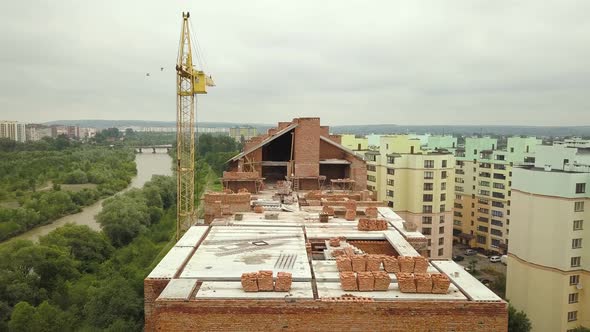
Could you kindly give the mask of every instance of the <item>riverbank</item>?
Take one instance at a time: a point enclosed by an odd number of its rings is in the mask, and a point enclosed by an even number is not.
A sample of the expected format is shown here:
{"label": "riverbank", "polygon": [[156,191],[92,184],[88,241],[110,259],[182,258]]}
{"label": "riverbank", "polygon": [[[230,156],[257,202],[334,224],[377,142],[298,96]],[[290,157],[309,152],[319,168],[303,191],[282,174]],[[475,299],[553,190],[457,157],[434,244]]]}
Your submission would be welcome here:
{"label": "riverbank", "polygon": [[[48,224],[33,228],[21,234],[6,240],[8,242],[17,239],[31,240],[37,242],[40,237],[45,235],[58,228],[70,223],[78,225],[85,225],[94,230],[100,231],[100,225],[96,222],[95,217],[102,209],[102,203],[107,197],[96,202],[86,207],[80,212],[62,217]],[[133,177],[128,187],[114,195],[122,193],[134,188],[140,188],[155,175],[172,175],[172,159],[168,154],[162,153],[154,154],[137,154],[135,160],[137,171],[137,175]]]}

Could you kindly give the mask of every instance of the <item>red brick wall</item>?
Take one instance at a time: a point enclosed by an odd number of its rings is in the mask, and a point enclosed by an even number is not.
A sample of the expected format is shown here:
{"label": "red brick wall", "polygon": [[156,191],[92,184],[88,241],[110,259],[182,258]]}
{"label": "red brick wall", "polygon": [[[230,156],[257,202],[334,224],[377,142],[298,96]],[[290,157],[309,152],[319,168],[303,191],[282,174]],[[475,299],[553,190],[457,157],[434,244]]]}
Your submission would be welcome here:
{"label": "red brick wall", "polygon": [[400,256],[397,252],[389,242],[384,240],[361,241],[359,240],[347,240],[347,242],[355,246],[363,251],[368,254],[380,254],[394,256]]}
{"label": "red brick wall", "polygon": [[278,129],[281,130],[291,125],[293,123],[291,122],[278,122]]}
{"label": "red brick wall", "polygon": [[330,135],[329,130],[329,126],[320,126],[320,135],[325,137],[329,137]]}
{"label": "red brick wall", "polygon": [[248,190],[249,192],[254,193],[256,192],[256,183],[253,181],[243,182],[245,181],[228,181],[224,189],[230,189],[235,192],[237,192],[241,189],[244,188]]}
{"label": "red brick wall", "polygon": [[154,312],[154,302],[168,284],[170,280],[168,279],[144,279],[144,294],[145,326],[153,326],[151,322],[152,317],[153,318],[157,316]]}
{"label": "red brick wall", "polygon": [[342,139],[341,135],[329,135],[329,137],[326,137],[333,141],[339,144],[341,144],[341,137]]}
{"label": "red brick wall", "polygon": [[348,154],[343,151],[343,150],[336,147],[335,146],[324,141],[320,141],[320,159],[346,159],[346,155]]}
{"label": "red brick wall", "polygon": [[256,300],[215,300],[182,302],[162,301],[156,302],[156,308],[151,317],[147,317],[146,331],[305,331],[390,331],[409,332],[413,331],[498,332],[507,331],[507,303],[451,301],[400,301],[378,302],[364,301],[360,303],[338,299],[331,301],[297,300]]}
{"label": "red brick wall", "polygon": [[319,164],[320,118],[300,118],[294,120],[299,123],[295,130],[295,140],[294,144],[295,176],[319,176]]}
{"label": "red brick wall", "polygon": [[256,179],[260,178],[260,174],[257,172],[244,172],[228,171],[224,171],[223,174],[223,178],[224,180],[231,179]]}

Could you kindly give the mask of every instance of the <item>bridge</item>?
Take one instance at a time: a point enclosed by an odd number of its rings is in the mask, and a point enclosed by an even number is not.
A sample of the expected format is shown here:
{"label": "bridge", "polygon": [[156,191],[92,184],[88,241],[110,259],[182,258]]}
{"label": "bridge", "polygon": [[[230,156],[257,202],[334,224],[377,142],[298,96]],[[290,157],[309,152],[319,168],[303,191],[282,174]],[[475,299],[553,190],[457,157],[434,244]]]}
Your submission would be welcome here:
{"label": "bridge", "polygon": [[152,145],[134,146],[135,152],[139,153],[143,153],[145,149],[147,151],[151,150],[153,152],[151,153],[156,153],[159,151],[164,152],[161,150],[165,150],[167,154],[172,149],[173,145],[171,144],[165,144],[163,145]]}

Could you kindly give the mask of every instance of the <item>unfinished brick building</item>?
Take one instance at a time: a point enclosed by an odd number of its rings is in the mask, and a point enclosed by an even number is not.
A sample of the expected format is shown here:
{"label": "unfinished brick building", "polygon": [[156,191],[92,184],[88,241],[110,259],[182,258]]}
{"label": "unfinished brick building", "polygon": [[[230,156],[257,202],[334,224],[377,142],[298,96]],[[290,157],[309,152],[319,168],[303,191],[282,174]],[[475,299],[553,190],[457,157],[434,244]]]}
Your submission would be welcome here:
{"label": "unfinished brick building", "polygon": [[277,127],[268,130],[267,134],[255,137],[245,143],[243,152],[232,158],[229,162],[230,171],[224,173],[223,182],[225,187],[235,191],[241,188],[247,188],[251,193],[260,190],[262,182],[271,183],[282,180],[288,180],[292,182],[296,190],[314,190],[334,185],[348,186],[351,190],[362,190],[366,188],[366,165],[363,159],[350,150],[340,144],[340,136],[329,134],[329,127],[320,125],[320,118],[297,118],[290,122],[279,122]]}
{"label": "unfinished brick building", "polygon": [[507,304],[455,262],[448,260],[429,260],[419,255],[426,245],[426,238],[389,208],[368,198],[365,191],[299,191],[285,190],[285,182],[269,186],[257,193],[211,193],[205,199],[205,210],[212,212],[210,225],[192,226],[147,277],[144,282],[146,331],[403,331],[507,331]]}

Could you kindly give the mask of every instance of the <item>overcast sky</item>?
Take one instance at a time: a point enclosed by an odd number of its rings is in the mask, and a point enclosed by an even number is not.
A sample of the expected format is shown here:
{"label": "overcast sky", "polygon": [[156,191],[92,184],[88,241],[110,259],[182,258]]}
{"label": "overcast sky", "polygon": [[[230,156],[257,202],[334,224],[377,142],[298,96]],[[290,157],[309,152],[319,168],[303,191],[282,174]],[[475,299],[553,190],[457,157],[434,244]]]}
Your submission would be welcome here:
{"label": "overcast sky", "polygon": [[590,1],[545,0],[493,1],[488,0],[328,1],[307,0],[287,1],[142,1],[20,0],[0,2],[0,119],[38,122],[62,119],[118,119],[175,120],[175,65],[181,25],[181,11],[190,10],[194,32],[204,52],[207,70],[218,84],[198,100],[198,120],[272,123],[300,116],[320,116],[326,125],[367,124],[590,125]]}

